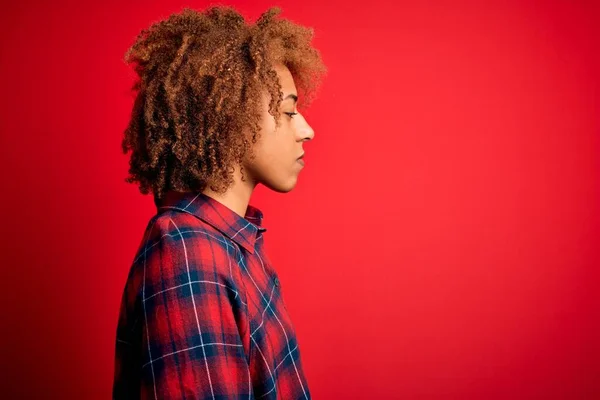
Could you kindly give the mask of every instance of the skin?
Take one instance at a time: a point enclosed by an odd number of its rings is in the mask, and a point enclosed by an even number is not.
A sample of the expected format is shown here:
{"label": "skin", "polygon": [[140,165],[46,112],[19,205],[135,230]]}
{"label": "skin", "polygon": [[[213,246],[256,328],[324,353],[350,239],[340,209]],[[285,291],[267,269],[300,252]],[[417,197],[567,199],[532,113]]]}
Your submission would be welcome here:
{"label": "skin", "polygon": [[[245,215],[252,193],[258,184],[262,184],[274,191],[284,193],[291,191],[296,185],[299,174],[303,167],[303,160],[299,159],[304,155],[303,143],[314,138],[314,131],[305,119],[296,109],[297,90],[292,76],[288,68],[282,65],[276,65],[276,69],[282,88],[283,100],[280,107],[281,114],[279,127],[277,127],[274,118],[268,111],[270,97],[266,92],[263,96],[263,102],[260,137],[253,149],[255,155],[254,159],[246,158],[242,164],[244,171],[244,182],[242,178],[240,165],[235,165],[234,182],[225,193],[217,193],[208,188],[203,193],[217,200],[228,207],[241,216]],[[293,117],[285,113],[296,113]]]}

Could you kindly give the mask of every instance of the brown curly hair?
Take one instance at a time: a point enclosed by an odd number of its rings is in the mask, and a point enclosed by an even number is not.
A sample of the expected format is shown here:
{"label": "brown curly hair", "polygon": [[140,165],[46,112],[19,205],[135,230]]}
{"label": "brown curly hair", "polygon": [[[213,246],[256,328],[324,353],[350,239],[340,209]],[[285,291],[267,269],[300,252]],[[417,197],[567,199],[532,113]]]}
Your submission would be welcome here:
{"label": "brown curly hair", "polygon": [[130,121],[124,133],[122,148],[125,154],[131,151],[128,183],[138,183],[141,194],[153,193],[156,200],[161,199],[168,190],[185,191],[201,191],[209,185],[212,190],[223,193],[233,182],[234,165],[240,164],[245,156],[252,156],[252,146],[259,136],[263,90],[271,95],[269,112],[279,124],[279,107],[282,100],[281,87],[274,66],[281,63],[290,70],[299,93],[299,106],[307,106],[314,97],[315,90],[326,71],[319,52],[311,46],[314,29],[301,26],[284,19],[275,18],[281,11],[279,7],[272,7],[262,14],[254,24],[248,24],[240,13],[228,6],[213,6],[201,12],[187,8],[141,31],[132,47],[125,54],[125,62],[133,65],[138,78],[132,88],[136,95]]}

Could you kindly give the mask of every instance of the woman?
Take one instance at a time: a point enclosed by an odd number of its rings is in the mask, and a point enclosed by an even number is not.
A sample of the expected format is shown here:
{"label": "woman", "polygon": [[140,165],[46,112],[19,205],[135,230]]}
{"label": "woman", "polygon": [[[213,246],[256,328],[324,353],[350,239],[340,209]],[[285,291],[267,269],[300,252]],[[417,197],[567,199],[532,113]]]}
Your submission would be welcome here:
{"label": "woman", "polygon": [[117,331],[113,399],[223,399],[228,398],[309,399],[310,394],[303,370],[294,328],[284,304],[278,277],[263,249],[262,212],[249,204],[253,190],[259,183],[281,193],[293,190],[303,166],[304,142],[313,139],[315,134],[296,106],[309,104],[325,69],[318,51],[311,46],[312,30],[278,18],[279,8],[270,8],[252,25],[231,7],[216,6],[202,12],[186,9],[142,31],[125,57],[133,65],[139,77],[134,87],[137,93],[130,122],[123,140],[123,151],[131,154],[128,182],[138,184],[142,194],[153,193],[158,213],[149,221],[124,288]]}

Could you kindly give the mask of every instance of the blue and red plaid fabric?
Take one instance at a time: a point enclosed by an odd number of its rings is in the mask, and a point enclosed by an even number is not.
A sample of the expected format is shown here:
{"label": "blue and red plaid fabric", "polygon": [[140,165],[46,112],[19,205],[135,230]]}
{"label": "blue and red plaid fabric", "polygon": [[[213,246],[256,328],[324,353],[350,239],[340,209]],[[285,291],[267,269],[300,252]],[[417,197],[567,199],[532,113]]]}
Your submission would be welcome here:
{"label": "blue and red plaid fabric", "polygon": [[263,250],[262,212],[249,205],[245,219],[217,201],[201,193],[169,192],[148,225],[128,275],[123,293],[116,336],[116,351],[113,390],[113,399],[311,399],[302,366],[295,330],[285,306],[278,276]]}

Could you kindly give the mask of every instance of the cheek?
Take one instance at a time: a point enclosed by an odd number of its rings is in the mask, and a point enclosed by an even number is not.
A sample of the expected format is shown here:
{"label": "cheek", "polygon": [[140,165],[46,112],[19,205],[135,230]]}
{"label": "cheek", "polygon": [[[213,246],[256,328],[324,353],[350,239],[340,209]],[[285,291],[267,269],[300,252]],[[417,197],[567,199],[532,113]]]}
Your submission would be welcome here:
{"label": "cheek", "polygon": [[265,135],[257,145],[257,157],[267,163],[277,163],[275,164],[285,163],[290,156],[291,150],[290,152],[291,146],[283,131],[278,132],[273,132],[267,135]]}
{"label": "cheek", "polygon": [[249,160],[249,167],[257,176],[264,177],[271,174],[278,169],[279,162],[276,149],[271,140],[267,135],[263,135],[255,145],[253,149],[254,157],[253,159]]}
{"label": "cheek", "polygon": [[261,154],[259,159],[257,156],[257,163],[261,169],[266,172],[272,173],[276,173],[283,170],[282,169],[285,159],[285,155],[283,151],[275,146],[266,146],[261,149]]}
{"label": "cheek", "polygon": [[263,143],[257,153],[257,157],[254,163],[257,174],[263,179],[268,181],[277,182],[288,179],[289,175],[293,172],[293,162],[291,152],[289,146],[285,146],[285,143],[281,143],[277,141],[273,141],[268,143]]}

